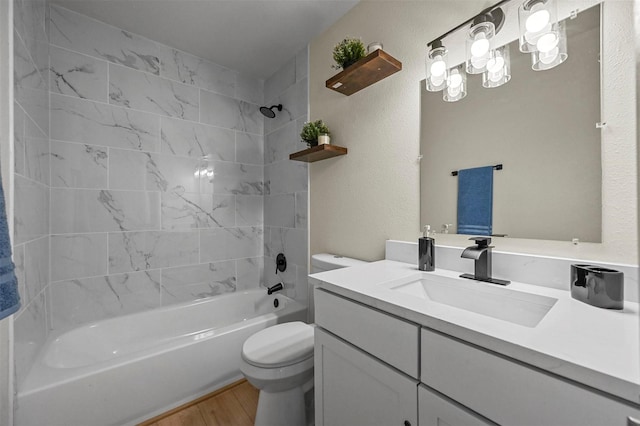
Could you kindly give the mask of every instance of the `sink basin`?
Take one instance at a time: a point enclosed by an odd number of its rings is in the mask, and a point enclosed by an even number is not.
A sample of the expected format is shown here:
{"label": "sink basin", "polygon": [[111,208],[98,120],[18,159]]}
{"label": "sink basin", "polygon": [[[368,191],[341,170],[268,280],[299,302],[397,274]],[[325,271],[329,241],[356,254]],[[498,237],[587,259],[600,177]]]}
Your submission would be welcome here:
{"label": "sink basin", "polygon": [[390,290],[482,315],[528,327],[536,327],[557,301],[555,298],[518,291],[494,285],[466,279],[424,274],[393,283],[388,287]]}

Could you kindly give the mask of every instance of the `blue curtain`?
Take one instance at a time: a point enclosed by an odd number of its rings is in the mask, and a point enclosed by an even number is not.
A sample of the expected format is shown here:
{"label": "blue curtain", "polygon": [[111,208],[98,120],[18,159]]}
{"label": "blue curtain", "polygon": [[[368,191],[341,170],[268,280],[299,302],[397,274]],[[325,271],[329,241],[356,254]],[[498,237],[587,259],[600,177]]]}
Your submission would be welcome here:
{"label": "blue curtain", "polygon": [[17,280],[14,271],[14,265],[11,256],[11,244],[9,236],[9,231],[6,214],[4,193],[1,178],[0,181],[0,320],[15,313],[20,307],[20,300]]}

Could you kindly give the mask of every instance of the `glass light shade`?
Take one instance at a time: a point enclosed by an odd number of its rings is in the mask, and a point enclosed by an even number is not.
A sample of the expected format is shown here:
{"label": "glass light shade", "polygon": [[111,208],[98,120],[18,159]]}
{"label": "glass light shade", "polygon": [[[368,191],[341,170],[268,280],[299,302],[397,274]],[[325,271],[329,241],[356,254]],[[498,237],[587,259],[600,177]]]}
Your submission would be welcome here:
{"label": "glass light shade", "polygon": [[483,87],[488,88],[493,88],[501,86],[511,80],[510,61],[510,50],[508,44],[492,51],[490,58],[487,62],[487,69],[482,76],[483,81],[482,82]]}
{"label": "glass light shade", "polygon": [[444,89],[446,85],[447,73],[447,52],[446,48],[442,46],[434,47],[428,52],[425,63],[426,69],[426,89],[429,91],[436,92]]}
{"label": "glass light shade", "polygon": [[466,72],[472,74],[478,74],[483,73],[486,69],[486,65],[489,58],[492,47],[492,41],[495,34],[495,25],[491,22],[482,22],[472,26],[469,31],[466,41]]}
{"label": "glass light shade", "polygon": [[537,43],[540,38],[553,30],[553,26],[557,23],[557,7],[556,0],[527,0],[518,8],[518,15],[520,31],[519,42],[519,47],[521,52],[526,53],[537,51]]}
{"label": "glass light shade", "polygon": [[449,69],[446,81],[446,86],[443,91],[443,100],[449,102],[454,102],[463,99],[467,94],[467,76],[465,70],[465,64],[462,64],[453,68]]}
{"label": "glass light shade", "polygon": [[532,69],[536,71],[547,70],[555,67],[561,64],[568,58],[566,30],[563,21],[554,25],[552,30],[538,39],[537,46],[537,50],[531,53],[532,63]]}

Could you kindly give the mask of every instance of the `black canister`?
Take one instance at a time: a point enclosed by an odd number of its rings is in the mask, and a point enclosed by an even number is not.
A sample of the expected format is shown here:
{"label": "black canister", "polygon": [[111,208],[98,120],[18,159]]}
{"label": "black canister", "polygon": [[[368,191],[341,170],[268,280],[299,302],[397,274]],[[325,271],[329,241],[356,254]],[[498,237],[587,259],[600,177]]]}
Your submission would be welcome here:
{"label": "black canister", "polygon": [[591,265],[575,264],[571,266],[571,294],[573,298],[600,308],[615,309],[623,309],[624,301],[624,274],[618,271]]}

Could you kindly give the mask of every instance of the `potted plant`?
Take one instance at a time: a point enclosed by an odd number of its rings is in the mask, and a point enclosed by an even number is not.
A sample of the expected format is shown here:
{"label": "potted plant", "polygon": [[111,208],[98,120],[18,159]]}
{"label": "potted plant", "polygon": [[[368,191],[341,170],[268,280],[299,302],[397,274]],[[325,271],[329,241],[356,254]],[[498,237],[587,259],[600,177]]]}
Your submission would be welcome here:
{"label": "potted plant", "polygon": [[320,134],[324,134],[329,135],[330,133],[328,128],[325,123],[321,119],[316,121],[311,121],[305,123],[300,134],[302,141],[306,143],[310,147],[318,145],[318,138]]}
{"label": "potted plant", "polygon": [[336,69],[345,69],[362,58],[366,56],[365,47],[362,41],[357,38],[347,37],[336,45],[333,50],[333,58],[337,65],[332,65],[332,68]]}

